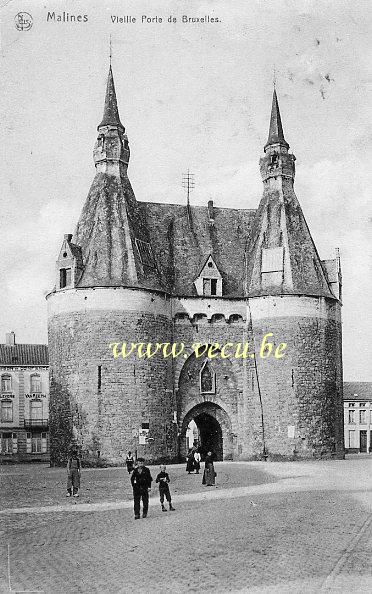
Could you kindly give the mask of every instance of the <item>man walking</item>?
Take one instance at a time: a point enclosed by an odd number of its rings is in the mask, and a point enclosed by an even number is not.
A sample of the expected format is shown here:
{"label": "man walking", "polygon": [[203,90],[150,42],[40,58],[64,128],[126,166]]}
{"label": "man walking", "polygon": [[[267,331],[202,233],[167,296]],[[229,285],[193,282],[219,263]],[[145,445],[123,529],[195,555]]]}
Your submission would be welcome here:
{"label": "man walking", "polygon": [[142,498],[143,512],[142,517],[145,518],[147,517],[149,501],[149,492],[151,488],[152,477],[149,469],[144,464],[144,458],[138,458],[137,462],[137,466],[133,471],[131,477],[131,481],[133,489],[134,505],[134,511],[135,519],[140,519],[140,502]]}

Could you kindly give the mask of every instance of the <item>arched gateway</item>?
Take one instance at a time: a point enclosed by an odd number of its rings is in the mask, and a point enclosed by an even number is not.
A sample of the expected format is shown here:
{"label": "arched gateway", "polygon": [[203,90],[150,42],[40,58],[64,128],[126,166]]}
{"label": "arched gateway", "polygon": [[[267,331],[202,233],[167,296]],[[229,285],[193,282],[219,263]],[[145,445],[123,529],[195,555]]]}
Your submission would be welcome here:
{"label": "arched gateway", "polygon": [[234,454],[234,434],[232,433],[231,422],[225,410],[220,406],[213,402],[208,401],[196,405],[189,410],[183,419],[180,437],[180,451],[182,458],[186,457],[187,451],[186,432],[190,422],[194,420],[198,429],[198,438],[200,450],[203,459],[209,450],[213,452],[216,460],[232,459]]}

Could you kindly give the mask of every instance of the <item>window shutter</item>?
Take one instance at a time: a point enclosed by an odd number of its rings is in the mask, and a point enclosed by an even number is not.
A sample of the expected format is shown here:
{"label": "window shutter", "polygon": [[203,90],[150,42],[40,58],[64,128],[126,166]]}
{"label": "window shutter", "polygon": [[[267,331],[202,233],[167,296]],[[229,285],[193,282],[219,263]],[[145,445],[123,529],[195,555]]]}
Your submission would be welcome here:
{"label": "window shutter", "polygon": [[31,433],[27,433],[26,436],[26,453],[31,453]]}
{"label": "window shutter", "polygon": [[18,434],[14,433],[12,435],[12,449],[13,453],[17,453],[18,452],[18,448],[17,435]]}
{"label": "window shutter", "polygon": [[41,436],[41,453],[46,453],[47,451],[47,437],[46,433],[42,433]]}

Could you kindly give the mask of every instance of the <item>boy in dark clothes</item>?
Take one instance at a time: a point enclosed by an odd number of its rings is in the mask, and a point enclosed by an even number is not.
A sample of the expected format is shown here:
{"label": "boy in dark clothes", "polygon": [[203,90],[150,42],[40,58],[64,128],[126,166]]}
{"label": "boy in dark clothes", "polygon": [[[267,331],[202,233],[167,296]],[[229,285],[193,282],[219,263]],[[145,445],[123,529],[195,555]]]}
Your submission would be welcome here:
{"label": "boy in dark clothes", "polygon": [[169,488],[169,484],[170,480],[169,475],[166,471],[166,466],[162,465],[160,468],[160,472],[156,478],[156,483],[159,483],[159,491],[161,507],[163,512],[166,512],[167,510],[164,505],[164,495],[168,502],[170,511],[175,511],[175,509],[172,505],[171,501],[171,497]]}
{"label": "boy in dark clothes", "polygon": [[140,519],[140,504],[141,498],[143,503],[143,518],[147,517],[149,501],[149,492],[151,488],[152,477],[149,469],[144,465],[144,461],[141,457],[137,459],[138,465],[133,471],[131,477],[131,482],[133,489],[135,519]]}

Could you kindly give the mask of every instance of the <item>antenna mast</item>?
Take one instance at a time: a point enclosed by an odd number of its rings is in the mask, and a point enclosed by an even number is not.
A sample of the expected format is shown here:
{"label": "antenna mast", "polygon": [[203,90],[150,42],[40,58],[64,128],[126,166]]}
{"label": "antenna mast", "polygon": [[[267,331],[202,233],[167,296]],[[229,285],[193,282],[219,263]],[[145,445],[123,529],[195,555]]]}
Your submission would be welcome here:
{"label": "antenna mast", "polygon": [[190,204],[190,195],[191,191],[195,188],[194,174],[190,174],[189,169],[186,174],[183,174],[182,181],[182,185],[186,192],[187,196],[187,205],[189,208]]}

